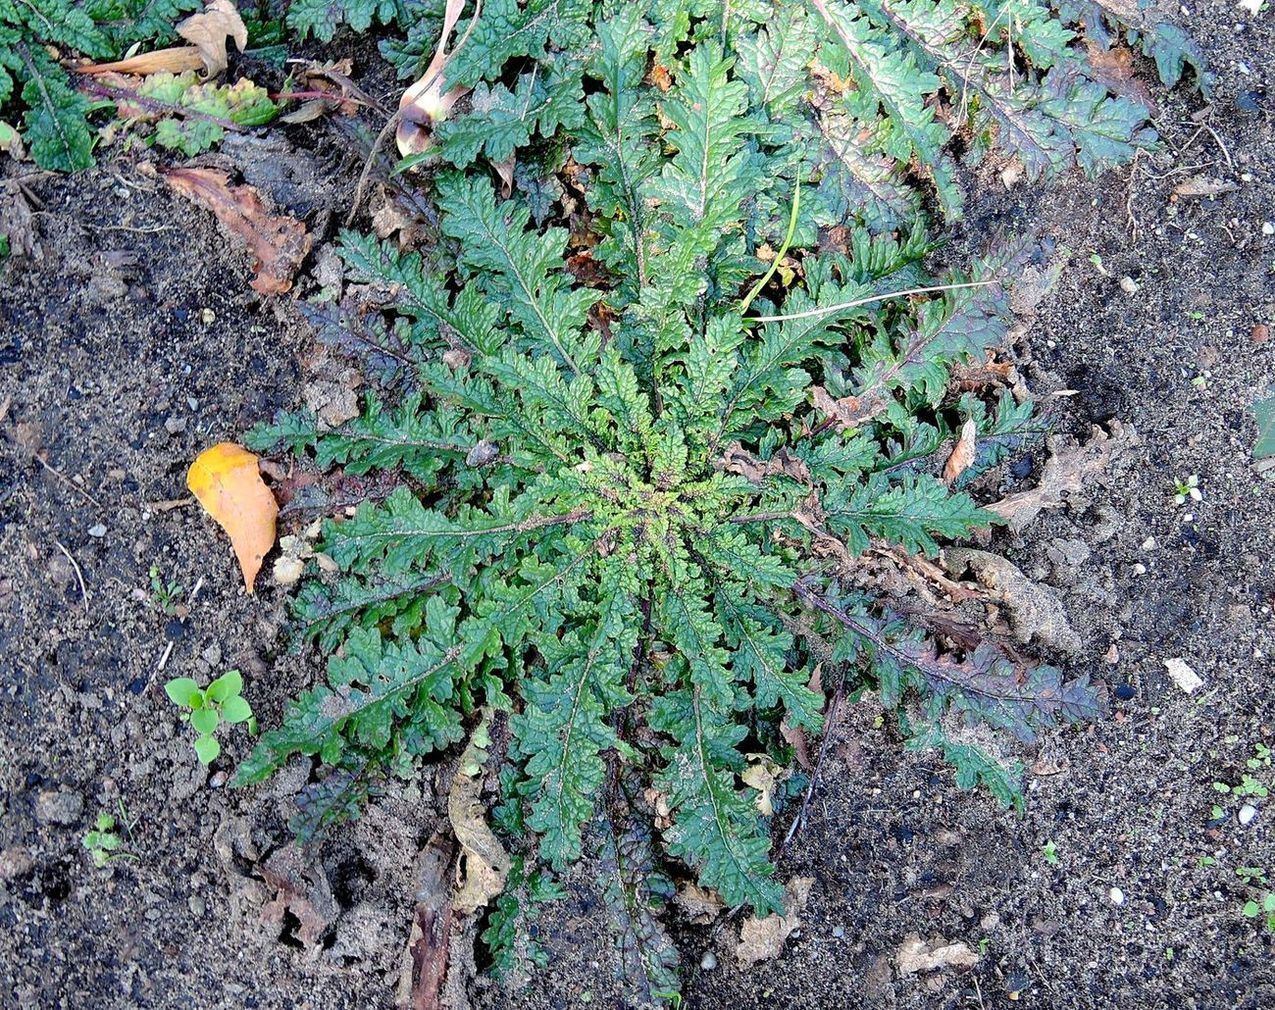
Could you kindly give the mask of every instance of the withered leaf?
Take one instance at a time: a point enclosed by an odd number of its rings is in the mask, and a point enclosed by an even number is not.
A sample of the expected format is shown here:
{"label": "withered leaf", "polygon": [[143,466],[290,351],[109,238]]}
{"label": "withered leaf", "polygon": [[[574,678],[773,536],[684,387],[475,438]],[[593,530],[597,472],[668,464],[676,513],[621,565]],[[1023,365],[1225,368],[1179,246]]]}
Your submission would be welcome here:
{"label": "withered leaf", "polygon": [[295,275],[311,248],[313,239],[301,222],[289,216],[271,214],[258,192],[248,185],[231,185],[227,172],[206,168],[172,168],[163,171],[164,178],[174,190],[213,213],[224,228],[243,241],[254,258],[255,277],[251,283],[252,288],[263,294],[282,294],[290,290]]}
{"label": "withered leaf", "polygon": [[862,397],[848,396],[835,400],[822,386],[813,386],[811,392],[813,405],[817,411],[836,421],[841,430],[860,426],[885,411],[889,403],[888,397],[880,394]]}
{"label": "withered leaf", "polygon": [[179,46],[141,53],[125,59],[113,62],[78,65],[74,69],[77,73],[89,75],[114,74],[144,76],[162,72],[180,74],[188,71],[206,69],[205,59],[196,46]]}
{"label": "withered leaf", "polygon": [[296,937],[308,950],[317,950],[323,937],[339,917],[340,911],[321,863],[308,857],[296,843],[290,843],[271,855],[260,867],[262,876],[268,885],[276,889],[276,897],[261,910],[262,920],[283,926],[286,913],[297,919]]}
{"label": "withered leaf", "polygon": [[1046,440],[1051,453],[1037,487],[1007,497],[986,507],[1002,517],[1013,531],[1018,532],[1035,519],[1041,510],[1060,506],[1066,493],[1078,493],[1087,479],[1105,470],[1115,455],[1138,445],[1138,438],[1133,428],[1113,420],[1111,435],[1095,426],[1089,442],[1084,445],[1068,445],[1056,436]]}
{"label": "withered leaf", "polygon": [[1237,185],[1217,178],[1200,175],[1194,175],[1176,185],[1172,192],[1172,199],[1192,198],[1197,199],[1210,199],[1237,190]]}
{"label": "withered leaf", "polygon": [[778,957],[788,936],[801,925],[800,914],[805,910],[814,881],[814,877],[794,877],[785,886],[784,915],[773,914],[761,919],[751,916],[741,924],[740,940],[736,950],[736,956],[742,967]]}
{"label": "withered leaf", "polygon": [[175,26],[177,33],[193,45],[197,51],[207,74],[214,77],[224,71],[228,66],[227,40],[233,38],[240,53],[246,49],[248,40],[247,30],[233,0],[209,0],[203,12],[190,15]]}
{"label": "withered leaf", "polygon": [[447,806],[449,819],[454,833],[462,848],[463,880],[453,898],[453,905],[460,914],[470,914],[484,906],[503,891],[510,864],[509,856],[486,821],[484,808],[481,800],[482,770],[485,759],[486,723],[485,718],[474,734],[463,755],[449,792]]}
{"label": "withered leaf", "polygon": [[960,476],[974,461],[976,453],[977,424],[972,418],[963,423],[959,438],[946,462],[943,473],[943,480],[950,485],[957,480]]}
{"label": "withered leaf", "polygon": [[980,956],[964,943],[948,941],[937,937],[927,942],[914,934],[907,937],[895,953],[900,974],[904,975],[952,967],[969,967],[978,963]]}
{"label": "withered leaf", "polygon": [[972,549],[956,548],[943,551],[943,562],[952,574],[958,576],[968,569],[988,592],[1008,610],[1010,622],[1017,640],[1024,645],[1033,639],[1045,648],[1066,654],[1076,653],[1082,645],[1081,639],[1070,624],[1065,606],[1056,594],[1048,587],[1035,583],[1007,559],[991,553]]}
{"label": "withered leaf", "polygon": [[722,466],[726,472],[738,474],[753,483],[761,483],[768,477],[781,474],[791,478],[799,483],[809,485],[813,483],[813,478],[805,462],[785,448],[778,450],[769,460],[763,461],[744,449],[740,443],[736,442],[730,444],[723,453]]}

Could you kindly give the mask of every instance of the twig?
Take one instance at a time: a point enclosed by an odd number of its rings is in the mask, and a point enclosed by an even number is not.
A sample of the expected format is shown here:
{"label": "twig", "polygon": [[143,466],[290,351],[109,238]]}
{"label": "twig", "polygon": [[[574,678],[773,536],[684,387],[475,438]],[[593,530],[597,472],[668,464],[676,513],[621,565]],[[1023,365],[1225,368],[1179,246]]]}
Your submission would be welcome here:
{"label": "twig", "polygon": [[1213,128],[1207,124],[1202,124],[1204,129],[1208,131],[1215,141],[1223,154],[1231,171],[1234,172],[1235,166],[1229,151],[1219,135]]}
{"label": "twig", "polygon": [[166,666],[174,647],[175,642],[170,640],[167,644],[165,649],[155,669],[155,673],[162,673]]}
{"label": "twig", "polygon": [[99,509],[103,508],[102,504],[88,492],[47,462],[39,453],[32,453],[32,457],[47,471],[58,479],[66,484],[92,504]]}
{"label": "twig", "polygon": [[204,577],[201,575],[197,580],[187,600],[187,604],[188,606],[192,605],[204,582]]}
{"label": "twig", "polygon": [[101,225],[89,222],[83,222],[84,226],[94,231],[116,231],[134,234],[155,234],[179,230],[175,225],[164,225],[152,227],[137,227],[118,225]]}
{"label": "twig", "polygon": [[360,175],[351,207],[345,222],[347,228],[352,227],[355,218],[362,202],[367,182],[376,159],[386,140],[395,130],[403,117],[403,110],[399,109],[392,114],[376,137],[367,156],[363,169]]}
{"label": "twig", "polygon": [[1130,230],[1132,239],[1136,242],[1139,236],[1138,220],[1133,208],[1135,185],[1138,176],[1139,164],[1139,159],[1144,152],[1140,147],[1135,152],[1130,171],[1125,202],[1126,220]]}
{"label": "twig", "polygon": [[55,540],[54,543],[63,554],[70,562],[75,572],[81,593],[82,599],[86,613],[89,613],[89,602],[85,583],[82,571],[78,563],[66,547],[59,541]]}
{"label": "twig", "polygon": [[795,836],[806,819],[808,808],[818,784],[835,724],[835,720],[844,694],[846,674],[843,666],[841,676],[825,716],[824,730],[815,764],[810,781],[802,800],[801,806],[796,817],[790,826],[780,847],[778,855],[782,855]]}
{"label": "twig", "polygon": [[820,307],[796,313],[765,316],[746,317],[745,321],[760,322],[785,322],[833,314],[848,309],[876,302],[918,294],[977,288],[1000,284],[1000,280],[993,279],[980,281],[912,288],[874,295],[831,306]]}

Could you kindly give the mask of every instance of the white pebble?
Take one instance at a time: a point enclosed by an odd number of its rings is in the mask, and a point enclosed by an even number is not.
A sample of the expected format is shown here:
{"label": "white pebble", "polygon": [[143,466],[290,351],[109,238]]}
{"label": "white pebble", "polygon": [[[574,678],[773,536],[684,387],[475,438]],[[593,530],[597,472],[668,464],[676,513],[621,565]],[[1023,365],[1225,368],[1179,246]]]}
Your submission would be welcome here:
{"label": "white pebble", "polygon": [[1132,277],[1125,275],[1120,278],[1119,284],[1121,288],[1126,294],[1131,295],[1136,294],[1139,289],[1137,282]]}
{"label": "white pebble", "polygon": [[703,970],[711,970],[716,968],[718,963],[716,956],[712,951],[708,951],[703,956],[701,960],[700,965]]}
{"label": "white pebble", "polygon": [[1190,694],[1203,685],[1203,680],[1187,662],[1180,657],[1172,657],[1162,661],[1170,678],[1183,692]]}
{"label": "white pebble", "polygon": [[104,538],[107,532],[107,527],[103,524],[99,523],[89,528],[88,533],[91,537],[98,538]]}
{"label": "white pebble", "polygon": [[1157,542],[1154,536],[1150,536],[1142,543],[1141,548],[1145,551],[1154,550],[1157,546]]}
{"label": "white pebble", "polygon": [[1145,565],[1141,563],[1136,563],[1132,568],[1133,573],[1138,576],[1145,575],[1147,571],[1147,569]]}
{"label": "white pebble", "polygon": [[1109,893],[1109,896],[1112,903],[1118,906],[1123,904],[1125,900],[1125,896],[1122,890],[1118,887],[1112,887]]}
{"label": "white pebble", "polygon": [[1241,826],[1248,826],[1256,817],[1258,812],[1256,808],[1250,804],[1244,804],[1239,811],[1238,815],[1238,819]]}
{"label": "white pebble", "polygon": [[1263,235],[1268,236],[1275,235],[1275,223],[1268,221],[1263,223],[1262,230]]}

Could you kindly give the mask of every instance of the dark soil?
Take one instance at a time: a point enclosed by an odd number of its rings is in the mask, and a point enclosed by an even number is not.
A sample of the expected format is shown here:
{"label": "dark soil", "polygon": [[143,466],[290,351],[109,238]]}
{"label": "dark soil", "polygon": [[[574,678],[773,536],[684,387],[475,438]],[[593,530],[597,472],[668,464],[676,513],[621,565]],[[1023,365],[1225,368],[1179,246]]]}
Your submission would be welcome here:
{"label": "dark soil", "polygon": [[[984,792],[961,792],[934,755],[909,753],[869,701],[845,709],[807,825],[781,861],[782,875],[814,877],[810,903],[781,958],[743,971],[734,962],[738,921],[699,928],[675,921],[691,1007],[1141,1007],[1275,1007],[1275,936],[1240,910],[1267,890],[1235,873],[1256,866],[1275,879],[1275,807],[1259,797],[1251,824],[1237,822],[1241,800],[1214,787],[1239,782],[1258,743],[1274,745],[1275,496],[1252,466],[1252,402],[1275,381],[1275,343],[1258,339],[1275,320],[1275,198],[1275,28],[1269,11],[1250,20],[1228,0],[1194,6],[1181,22],[1202,43],[1219,79],[1212,108],[1184,89],[1165,99],[1158,119],[1164,150],[1103,179],[1003,191],[989,167],[980,202],[945,256],[959,262],[992,234],[1036,224],[1072,257],[1016,355],[1034,391],[1060,400],[1059,428],[1087,440],[1091,423],[1131,425],[1142,441],[1080,495],[994,546],[1061,598],[1081,648],[1046,658],[1110,685],[1114,717],[1091,727],[1049,735],[1026,759],[1027,813],[1002,812]],[[380,1007],[392,1004],[414,899],[413,862],[438,820],[435,773],[378,799],[363,820],[325,845],[307,878],[288,864],[286,813],[306,770],[254,790],[227,792],[223,782],[247,743],[232,733],[212,770],[200,766],[161,684],[170,676],[241,668],[263,725],[317,671],[316,659],[284,650],[285,593],[264,573],[248,597],[222,537],[185,497],[184,473],[195,453],[298,401],[312,360],[309,333],[288,297],[264,301],[249,289],[250,267],[207,216],[122,156],[78,177],[29,176],[39,253],[0,264],[0,816],[0,1007]],[[601,902],[580,870],[571,895],[539,927],[551,964],[514,993],[473,978],[466,994],[472,1007],[621,1006]],[[357,165],[308,128],[228,146],[217,163],[233,165],[326,240],[349,204]],[[982,956],[974,967],[900,976],[896,952],[911,934],[963,943]],[[98,813],[124,805],[128,858],[95,869],[79,841]],[[197,594],[184,620],[161,612],[150,592],[150,566]],[[1238,184],[1217,199],[1172,198],[1173,186],[1198,173]],[[1164,659],[1182,657],[1205,681],[1189,696],[1168,677]],[[1203,500],[1175,505],[1174,482],[1196,473]]]}

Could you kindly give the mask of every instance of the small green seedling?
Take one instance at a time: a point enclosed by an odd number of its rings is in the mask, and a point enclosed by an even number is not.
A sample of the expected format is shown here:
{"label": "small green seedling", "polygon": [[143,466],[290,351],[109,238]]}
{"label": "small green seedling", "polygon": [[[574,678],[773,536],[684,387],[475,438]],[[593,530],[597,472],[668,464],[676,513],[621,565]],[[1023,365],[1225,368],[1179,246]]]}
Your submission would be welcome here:
{"label": "small green seedling", "polygon": [[1243,915],[1247,918],[1257,918],[1264,915],[1266,928],[1275,933],[1275,893],[1267,893],[1260,903],[1256,900],[1248,900],[1242,908]]}
{"label": "small green seedling", "polygon": [[111,814],[103,812],[96,819],[94,829],[87,832],[82,839],[82,844],[90,853],[95,866],[103,867],[120,853],[122,841],[119,835],[115,832],[116,820]]}
{"label": "small green seedling", "polygon": [[1188,499],[1195,502],[1202,501],[1202,493],[1199,487],[1199,478],[1197,474],[1191,474],[1184,480],[1175,481],[1174,503],[1178,505],[1184,505]]}
{"label": "small green seedling", "polygon": [[1058,865],[1059,861],[1056,848],[1056,844],[1053,840],[1049,840],[1041,849],[1044,858],[1049,865],[1054,866]]}
{"label": "small green seedling", "polygon": [[151,602],[154,607],[166,615],[171,616],[176,612],[178,601],[184,592],[183,587],[175,581],[167,583],[163,580],[158,565],[152,564],[149,570],[151,589]]}
{"label": "small green seedling", "polygon": [[1272,749],[1263,743],[1259,742],[1255,745],[1255,753],[1253,757],[1246,760],[1246,765],[1250,771],[1257,771],[1264,767],[1268,768],[1272,766]]}
{"label": "small green seedling", "polygon": [[175,678],[165,685],[165,692],[174,703],[188,711],[182,713],[181,719],[190,722],[197,734],[194,749],[201,763],[208,765],[220,754],[220,745],[215,738],[216,729],[222,722],[231,724],[246,723],[249,733],[256,734],[256,722],[248,702],[242,696],[243,680],[239,670],[230,670],[211,682],[206,689],[201,689],[195,680],[188,677]]}
{"label": "small green seedling", "polygon": [[1231,789],[1236,796],[1266,798],[1270,792],[1267,786],[1254,776],[1244,773],[1240,783]]}
{"label": "small green seedling", "polygon": [[1236,869],[1236,876],[1247,885],[1265,885],[1268,881],[1264,870],[1259,867],[1242,866]]}

